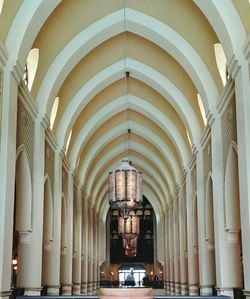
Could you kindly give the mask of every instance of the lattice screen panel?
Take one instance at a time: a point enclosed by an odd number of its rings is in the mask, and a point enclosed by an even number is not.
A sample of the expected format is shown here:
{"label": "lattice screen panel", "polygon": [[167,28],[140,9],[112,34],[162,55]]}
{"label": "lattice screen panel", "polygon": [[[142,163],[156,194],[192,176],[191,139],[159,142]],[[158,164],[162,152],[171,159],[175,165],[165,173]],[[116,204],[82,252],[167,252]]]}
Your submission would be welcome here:
{"label": "lattice screen panel", "polygon": [[222,114],[221,123],[222,127],[222,131],[223,141],[222,139],[223,145],[223,166],[225,172],[227,157],[231,142],[234,141],[237,145],[237,131],[236,114],[235,97],[233,96],[229,103]]}
{"label": "lattice screen panel", "polygon": [[17,115],[17,141],[16,146],[17,150],[23,144],[25,148],[27,153],[29,163],[31,174],[32,178],[33,176],[33,159],[34,139],[34,128],[35,126],[34,121],[27,111],[24,106],[21,102],[22,101],[18,100]]}

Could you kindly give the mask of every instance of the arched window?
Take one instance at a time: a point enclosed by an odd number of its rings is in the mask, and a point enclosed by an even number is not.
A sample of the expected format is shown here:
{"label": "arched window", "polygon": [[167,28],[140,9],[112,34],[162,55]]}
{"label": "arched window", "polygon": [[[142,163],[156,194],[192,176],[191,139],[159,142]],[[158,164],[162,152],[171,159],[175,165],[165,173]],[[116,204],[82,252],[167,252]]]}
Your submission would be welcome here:
{"label": "arched window", "polygon": [[192,145],[190,137],[188,131],[186,129],[186,133],[190,147],[191,149],[192,147]]}
{"label": "arched window", "polygon": [[59,101],[59,97],[56,97],[51,111],[50,118],[50,128],[52,131],[53,127],[56,117],[58,109]]}
{"label": "arched window", "polygon": [[203,119],[203,121],[206,127],[207,123],[207,120],[205,111],[203,103],[199,93],[197,93],[198,104],[200,109],[201,114]]}
{"label": "arched window", "polygon": [[224,86],[225,86],[227,79],[227,72],[226,57],[223,49],[220,43],[216,43],[215,45],[214,43],[214,48],[216,61],[220,76]]}
{"label": "arched window", "polygon": [[4,0],[0,0],[0,14],[1,14],[4,2]]}
{"label": "arched window", "polygon": [[25,67],[23,80],[24,80],[26,86],[27,86],[29,90],[30,92],[34,81],[38,65],[39,55],[39,49],[35,48],[34,48],[30,50]]}
{"label": "arched window", "polygon": [[67,141],[66,148],[66,155],[69,147],[69,146],[72,134],[72,130],[71,130]]}

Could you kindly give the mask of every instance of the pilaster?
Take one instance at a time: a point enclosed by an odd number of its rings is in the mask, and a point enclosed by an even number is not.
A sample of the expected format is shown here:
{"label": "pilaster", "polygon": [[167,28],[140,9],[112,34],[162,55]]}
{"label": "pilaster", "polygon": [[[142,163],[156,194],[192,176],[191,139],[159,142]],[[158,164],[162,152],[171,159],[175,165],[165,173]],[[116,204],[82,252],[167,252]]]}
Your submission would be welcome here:
{"label": "pilaster", "polygon": [[0,291],[1,297],[7,297],[10,291],[12,254],[12,245],[13,223],[14,200],[16,156],[16,134],[17,112],[18,81],[9,67],[5,66],[3,70],[2,95],[3,100],[2,105],[1,134],[0,153],[0,167],[2,175],[0,182],[0,192],[1,196],[0,205]]}
{"label": "pilaster", "polygon": [[[61,219],[62,197],[62,157],[61,153],[57,149],[55,142],[50,142],[55,154],[54,165],[54,175],[53,198],[53,202],[54,206],[53,213],[53,240],[51,243],[50,249],[47,253],[47,260],[46,279],[45,283],[47,287],[47,295],[50,296],[54,295],[55,296],[59,295],[60,283],[60,269],[61,247]],[[49,134],[50,138],[48,139],[53,141],[52,136]]]}
{"label": "pilaster", "polygon": [[[240,203],[241,225],[243,260],[243,264],[245,291],[249,293],[250,291],[250,241],[249,237],[250,233],[250,200],[249,202],[250,194],[250,159],[249,155],[250,141],[250,101],[249,102],[250,94],[250,61],[242,58],[238,72],[234,71],[236,100],[237,130],[238,152],[238,164]],[[250,47],[249,37],[245,47],[246,57],[249,59]]]}
{"label": "pilaster", "polygon": [[83,214],[82,225],[83,229],[82,232],[82,261],[81,265],[82,271],[81,294],[82,292],[85,296],[87,294],[88,290],[88,244],[89,240],[88,235],[89,226],[88,217],[88,203],[86,198],[83,198]]}
{"label": "pilaster", "polygon": [[80,295],[81,291],[81,263],[82,245],[81,247],[82,239],[82,197],[81,190],[79,186],[80,185],[75,185],[74,188],[74,220],[75,225],[74,230],[75,230],[73,235],[74,237],[74,243],[73,264],[73,271],[72,275],[73,287],[73,295]]}
{"label": "pilaster", "polygon": [[[67,247],[65,251],[65,254],[63,254],[61,262],[61,276],[62,294],[65,295],[71,295],[72,293],[72,262],[73,240],[73,177],[72,173],[69,169],[65,168],[66,169],[64,170],[68,172],[67,191],[67,222],[66,220],[67,226]],[[67,164],[64,165],[67,167]]]}
{"label": "pilaster", "polygon": [[186,182],[186,193],[187,203],[186,201],[187,207],[187,231],[188,249],[188,281],[189,295],[198,295],[199,293],[199,274],[198,253],[194,247],[194,228],[195,230],[194,221],[194,206],[193,206],[195,198],[195,193],[194,186],[192,186],[191,169],[187,169]]}
{"label": "pilaster", "polygon": [[187,257],[187,237],[186,216],[187,218],[186,211],[186,196],[185,183],[180,187],[179,196],[179,223],[180,245],[180,291],[181,295],[188,295],[188,284]]}
{"label": "pilaster", "polygon": [[204,173],[203,151],[201,149],[197,154],[196,162],[197,176],[197,197],[198,219],[198,228],[199,250],[199,273],[200,277],[199,278],[202,292],[206,294],[208,293],[208,288],[204,286],[210,286],[210,288],[216,284],[215,267],[215,260],[214,251],[212,248],[208,248],[208,243],[206,240],[206,221],[207,214],[205,202],[207,200],[214,200],[211,198],[206,198],[206,194],[204,178],[205,178]]}

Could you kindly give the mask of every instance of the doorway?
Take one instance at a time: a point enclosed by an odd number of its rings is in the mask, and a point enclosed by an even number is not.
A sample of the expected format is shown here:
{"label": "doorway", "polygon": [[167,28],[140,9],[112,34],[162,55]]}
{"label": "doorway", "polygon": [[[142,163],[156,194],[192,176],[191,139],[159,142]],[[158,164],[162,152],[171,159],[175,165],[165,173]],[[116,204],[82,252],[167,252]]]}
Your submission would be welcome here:
{"label": "doorway", "polygon": [[146,271],[143,266],[144,265],[121,265],[120,269],[118,270],[119,286],[124,288],[126,279],[131,273],[134,278],[135,283],[134,287],[141,287],[143,286],[142,283],[143,278],[146,276]]}

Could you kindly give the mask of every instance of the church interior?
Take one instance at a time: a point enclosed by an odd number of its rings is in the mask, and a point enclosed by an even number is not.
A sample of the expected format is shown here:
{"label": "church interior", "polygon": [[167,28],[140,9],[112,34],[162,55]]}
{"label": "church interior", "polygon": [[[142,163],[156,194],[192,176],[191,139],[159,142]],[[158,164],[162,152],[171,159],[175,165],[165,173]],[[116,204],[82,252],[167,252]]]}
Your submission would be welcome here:
{"label": "church interior", "polygon": [[[108,298],[105,290],[137,292],[153,288],[153,294],[172,296],[225,296],[250,299],[250,0],[0,0],[0,294],[0,299],[7,299],[19,296],[92,296]],[[152,298],[148,292],[145,298]]]}

